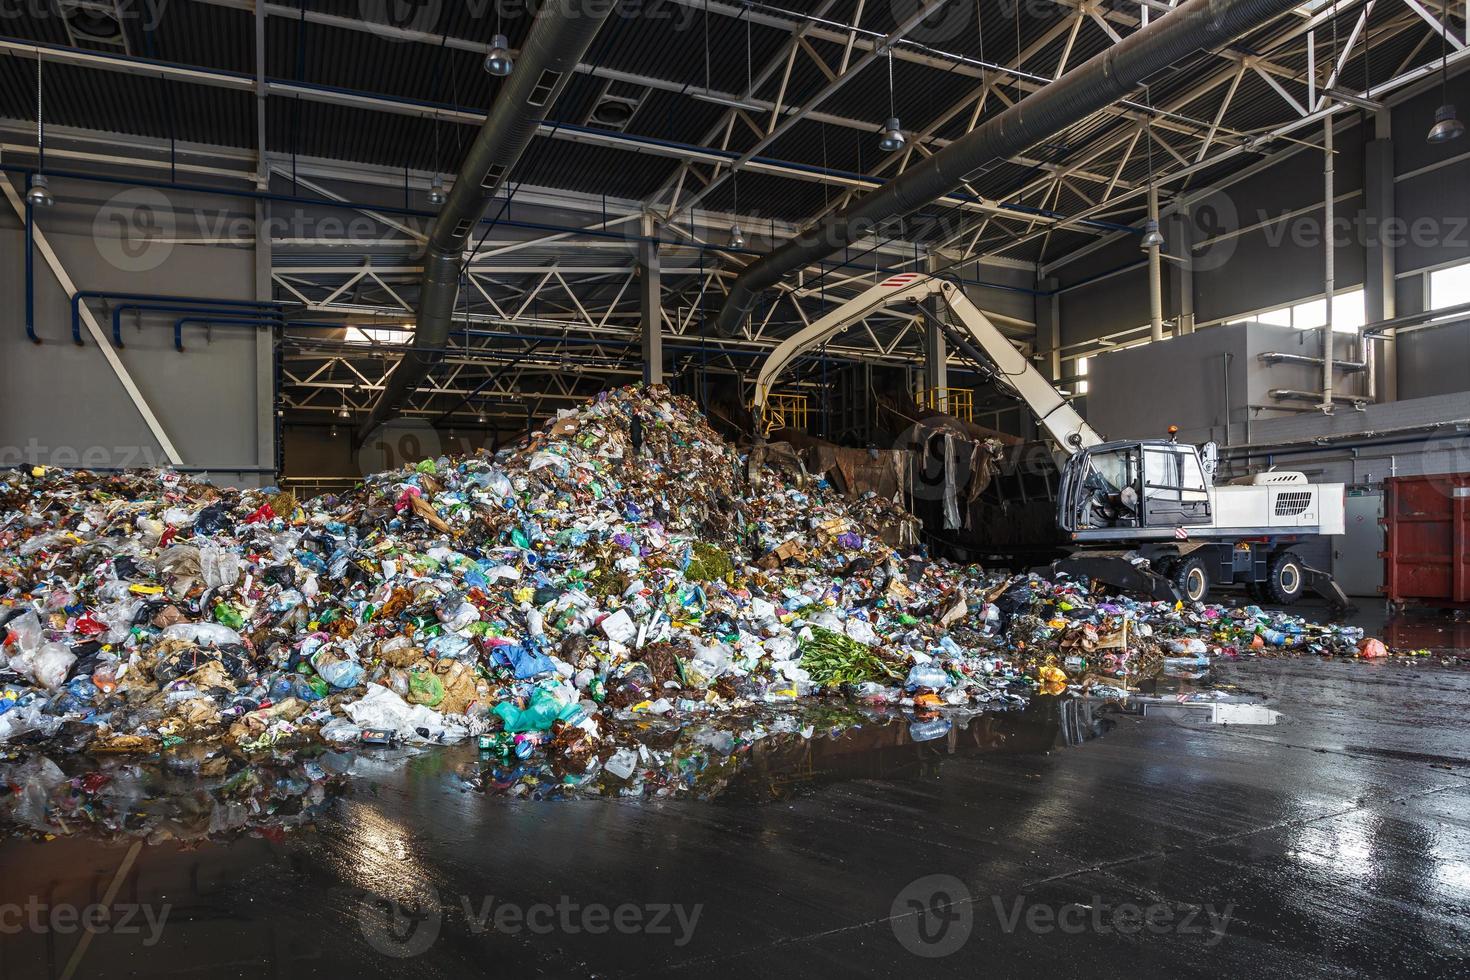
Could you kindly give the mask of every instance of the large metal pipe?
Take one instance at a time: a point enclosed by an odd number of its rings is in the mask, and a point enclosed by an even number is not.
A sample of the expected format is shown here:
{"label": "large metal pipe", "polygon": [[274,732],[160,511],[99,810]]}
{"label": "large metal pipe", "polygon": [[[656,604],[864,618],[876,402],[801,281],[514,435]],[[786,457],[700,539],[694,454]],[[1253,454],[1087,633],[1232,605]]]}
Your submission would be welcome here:
{"label": "large metal pipe", "polygon": [[383,391],[358,431],[359,440],[388,418],[395,416],[441,358],[450,332],[464,255],[471,235],[535,134],[615,5],[611,0],[551,0],[541,6],[511,76],[507,79],[463,161],[427,243],[413,340],[389,377]]}
{"label": "large metal pipe", "polygon": [[1333,318],[1333,303],[1335,288],[1335,181],[1334,116],[1328,115],[1324,120],[1324,221],[1323,234],[1324,256],[1324,282],[1323,373],[1322,410],[1329,414],[1333,411],[1334,395],[1333,365],[1335,336]]}
{"label": "large metal pipe", "polygon": [[756,303],[759,293],[790,274],[876,231],[882,222],[906,215],[983,174],[986,169],[1124,97],[1154,74],[1197,50],[1217,48],[1300,5],[1300,0],[1190,0],[1186,3],[1104,51],[1048,86],[1030,95],[889,182],[826,219],[744,270],[733,284],[715,323],[720,336],[734,336]]}

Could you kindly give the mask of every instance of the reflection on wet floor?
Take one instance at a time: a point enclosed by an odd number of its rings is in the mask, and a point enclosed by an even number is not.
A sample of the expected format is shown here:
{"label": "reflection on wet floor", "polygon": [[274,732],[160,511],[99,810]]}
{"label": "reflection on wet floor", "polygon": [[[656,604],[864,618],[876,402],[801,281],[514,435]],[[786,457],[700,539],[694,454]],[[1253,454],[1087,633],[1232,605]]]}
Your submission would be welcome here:
{"label": "reflection on wet floor", "polygon": [[674,797],[745,802],[777,801],[835,782],[855,779],[897,781],[935,776],[946,760],[992,753],[1041,753],[1093,739],[1111,727],[1116,702],[1066,696],[1037,696],[1025,708],[931,717],[828,703],[803,712],[770,712],[661,730],[650,727],[636,733],[634,771],[625,779],[604,760],[582,773],[557,772],[544,758],[525,763],[468,747],[320,752],[258,760],[187,748],[158,757],[35,756],[0,764],[0,783],[11,789],[0,801],[0,828],[22,835],[189,841],[253,834],[270,838],[316,822],[337,798],[371,790],[374,778],[433,755],[446,778],[490,796],[544,800],[595,797],[654,799]]}
{"label": "reflection on wet floor", "polygon": [[781,800],[829,783],[857,779],[894,781],[934,776],[946,759],[999,752],[1045,752],[1062,745],[1075,745],[1102,734],[1110,723],[1105,716],[1116,704],[1081,697],[1037,696],[1025,708],[921,719],[901,712],[860,709],[782,715],[732,730],[726,724],[697,724],[662,733],[643,735],[640,767],[627,782],[603,772],[584,777],[557,774],[544,764],[516,765],[487,757],[466,775],[467,783],[490,794],[541,799],[604,796],[653,798],[686,795],[705,800],[764,802]]}
{"label": "reflection on wet floor", "polygon": [[1392,651],[1409,651],[1424,650],[1436,654],[1449,655],[1462,661],[1470,660],[1470,620],[1465,619],[1462,612],[1422,610],[1409,610],[1385,619],[1382,634],[1383,641]]}

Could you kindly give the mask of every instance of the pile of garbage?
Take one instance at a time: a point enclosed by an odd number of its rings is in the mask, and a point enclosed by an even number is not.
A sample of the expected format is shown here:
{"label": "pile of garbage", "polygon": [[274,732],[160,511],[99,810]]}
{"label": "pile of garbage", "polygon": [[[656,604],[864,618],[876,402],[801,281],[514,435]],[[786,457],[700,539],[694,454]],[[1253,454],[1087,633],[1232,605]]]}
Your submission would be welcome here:
{"label": "pile of garbage", "polygon": [[352,492],[300,502],[289,491],[221,489],[168,470],[111,475],[38,468],[9,471],[0,484],[0,749],[139,754],[206,742],[243,754],[311,745],[444,743],[473,738],[500,759],[543,759],[561,780],[607,777],[633,785],[648,761],[636,733],[837,697],[931,716],[1021,706],[1032,692],[1083,689],[1124,693],[1176,660],[1265,645],[1333,653],[1352,652],[1362,634],[1259,612],[1096,598],[1083,581],[996,577],[894,546],[912,538],[912,516],[873,493],[851,501],[801,472],[747,472],[748,461],[711,430],[693,403],[658,386],[615,389],[558,416],[515,451],[433,460],[371,476]]}

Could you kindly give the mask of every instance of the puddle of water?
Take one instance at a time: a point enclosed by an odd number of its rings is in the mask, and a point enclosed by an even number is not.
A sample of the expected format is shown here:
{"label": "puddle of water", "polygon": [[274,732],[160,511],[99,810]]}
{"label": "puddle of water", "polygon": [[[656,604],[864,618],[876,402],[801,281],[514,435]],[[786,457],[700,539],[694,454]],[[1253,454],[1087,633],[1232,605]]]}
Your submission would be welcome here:
{"label": "puddle of water", "polygon": [[766,713],[670,728],[646,727],[620,733],[619,744],[639,746],[634,774],[619,779],[604,760],[594,761],[583,774],[559,771],[541,755],[522,763],[477,750],[470,744],[438,748],[306,752],[251,759],[192,746],[153,757],[36,755],[0,763],[0,834],[164,841],[222,840],[249,834],[274,839],[319,820],[338,798],[377,792],[377,787],[406,777],[448,780],[494,797],[534,800],[593,798],[648,799],[682,798],[750,803],[778,801],[842,780],[912,780],[934,776],[946,760],[995,753],[1040,753],[1093,740],[1112,727],[1116,703],[1068,696],[1037,696],[1024,708],[943,717],[831,704],[800,712]]}
{"label": "puddle of water", "polygon": [[897,711],[849,708],[836,715],[784,714],[763,722],[744,718],[744,724],[693,725],[639,737],[645,749],[633,774],[624,780],[604,769],[585,775],[557,773],[544,763],[511,764],[486,755],[462,775],[471,786],[492,795],[538,799],[565,799],[590,797],[655,798],[679,797],[749,803],[783,800],[827,784],[855,779],[897,781],[933,776],[947,759],[998,753],[1043,753],[1062,746],[1076,746],[1101,735],[1116,723],[1107,716],[1117,710],[1113,702],[1065,696],[1036,696],[1025,708],[958,715],[918,717]]}

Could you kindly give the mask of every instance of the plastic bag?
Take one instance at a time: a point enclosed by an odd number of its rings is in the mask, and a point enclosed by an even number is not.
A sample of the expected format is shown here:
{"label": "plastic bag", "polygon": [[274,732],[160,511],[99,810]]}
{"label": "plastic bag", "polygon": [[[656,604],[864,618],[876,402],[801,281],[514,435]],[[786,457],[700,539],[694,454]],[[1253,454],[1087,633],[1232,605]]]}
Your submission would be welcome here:
{"label": "plastic bag", "polygon": [[243,638],[234,630],[216,623],[178,623],[164,628],[162,636],[167,639],[183,639],[202,647],[212,646],[243,645]]}
{"label": "plastic bag", "polygon": [[564,711],[569,718],[582,709],[575,703],[563,705],[552,692],[543,688],[537,688],[533,693],[528,706],[524,709],[517,708],[512,702],[506,701],[496,705],[492,710],[504,723],[504,730],[513,733],[533,731],[547,732]]}
{"label": "plastic bag", "polygon": [[339,689],[355,687],[363,681],[364,670],[361,664],[342,653],[331,648],[322,648],[311,658],[311,662],[320,677],[333,687]]}
{"label": "plastic bag", "polygon": [[232,586],[239,580],[242,570],[241,558],[231,550],[211,545],[207,545],[199,549],[201,570],[206,587],[216,589]]}
{"label": "plastic bag", "polygon": [[12,656],[9,667],[47,690],[56,690],[65,682],[77,658],[65,644],[49,642],[35,649],[23,651]]}
{"label": "plastic bag", "polygon": [[447,629],[457,631],[465,629],[471,624],[480,620],[479,611],[460,593],[451,593],[439,602],[436,607],[437,616]]}
{"label": "plastic bag", "polygon": [[432,707],[439,705],[444,700],[445,691],[442,681],[434,674],[424,671],[416,671],[409,674],[409,692],[407,696],[407,701],[412,704],[425,705]]}
{"label": "plastic bag", "polygon": [[345,712],[359,727],[385,729],[396,732],[401,740],[419,743],[432,740],[449,742],[461,740],[469,735],[467,729],[423,705],[411,705],[386,687],[372,683],[363,699],[342,706]]}

